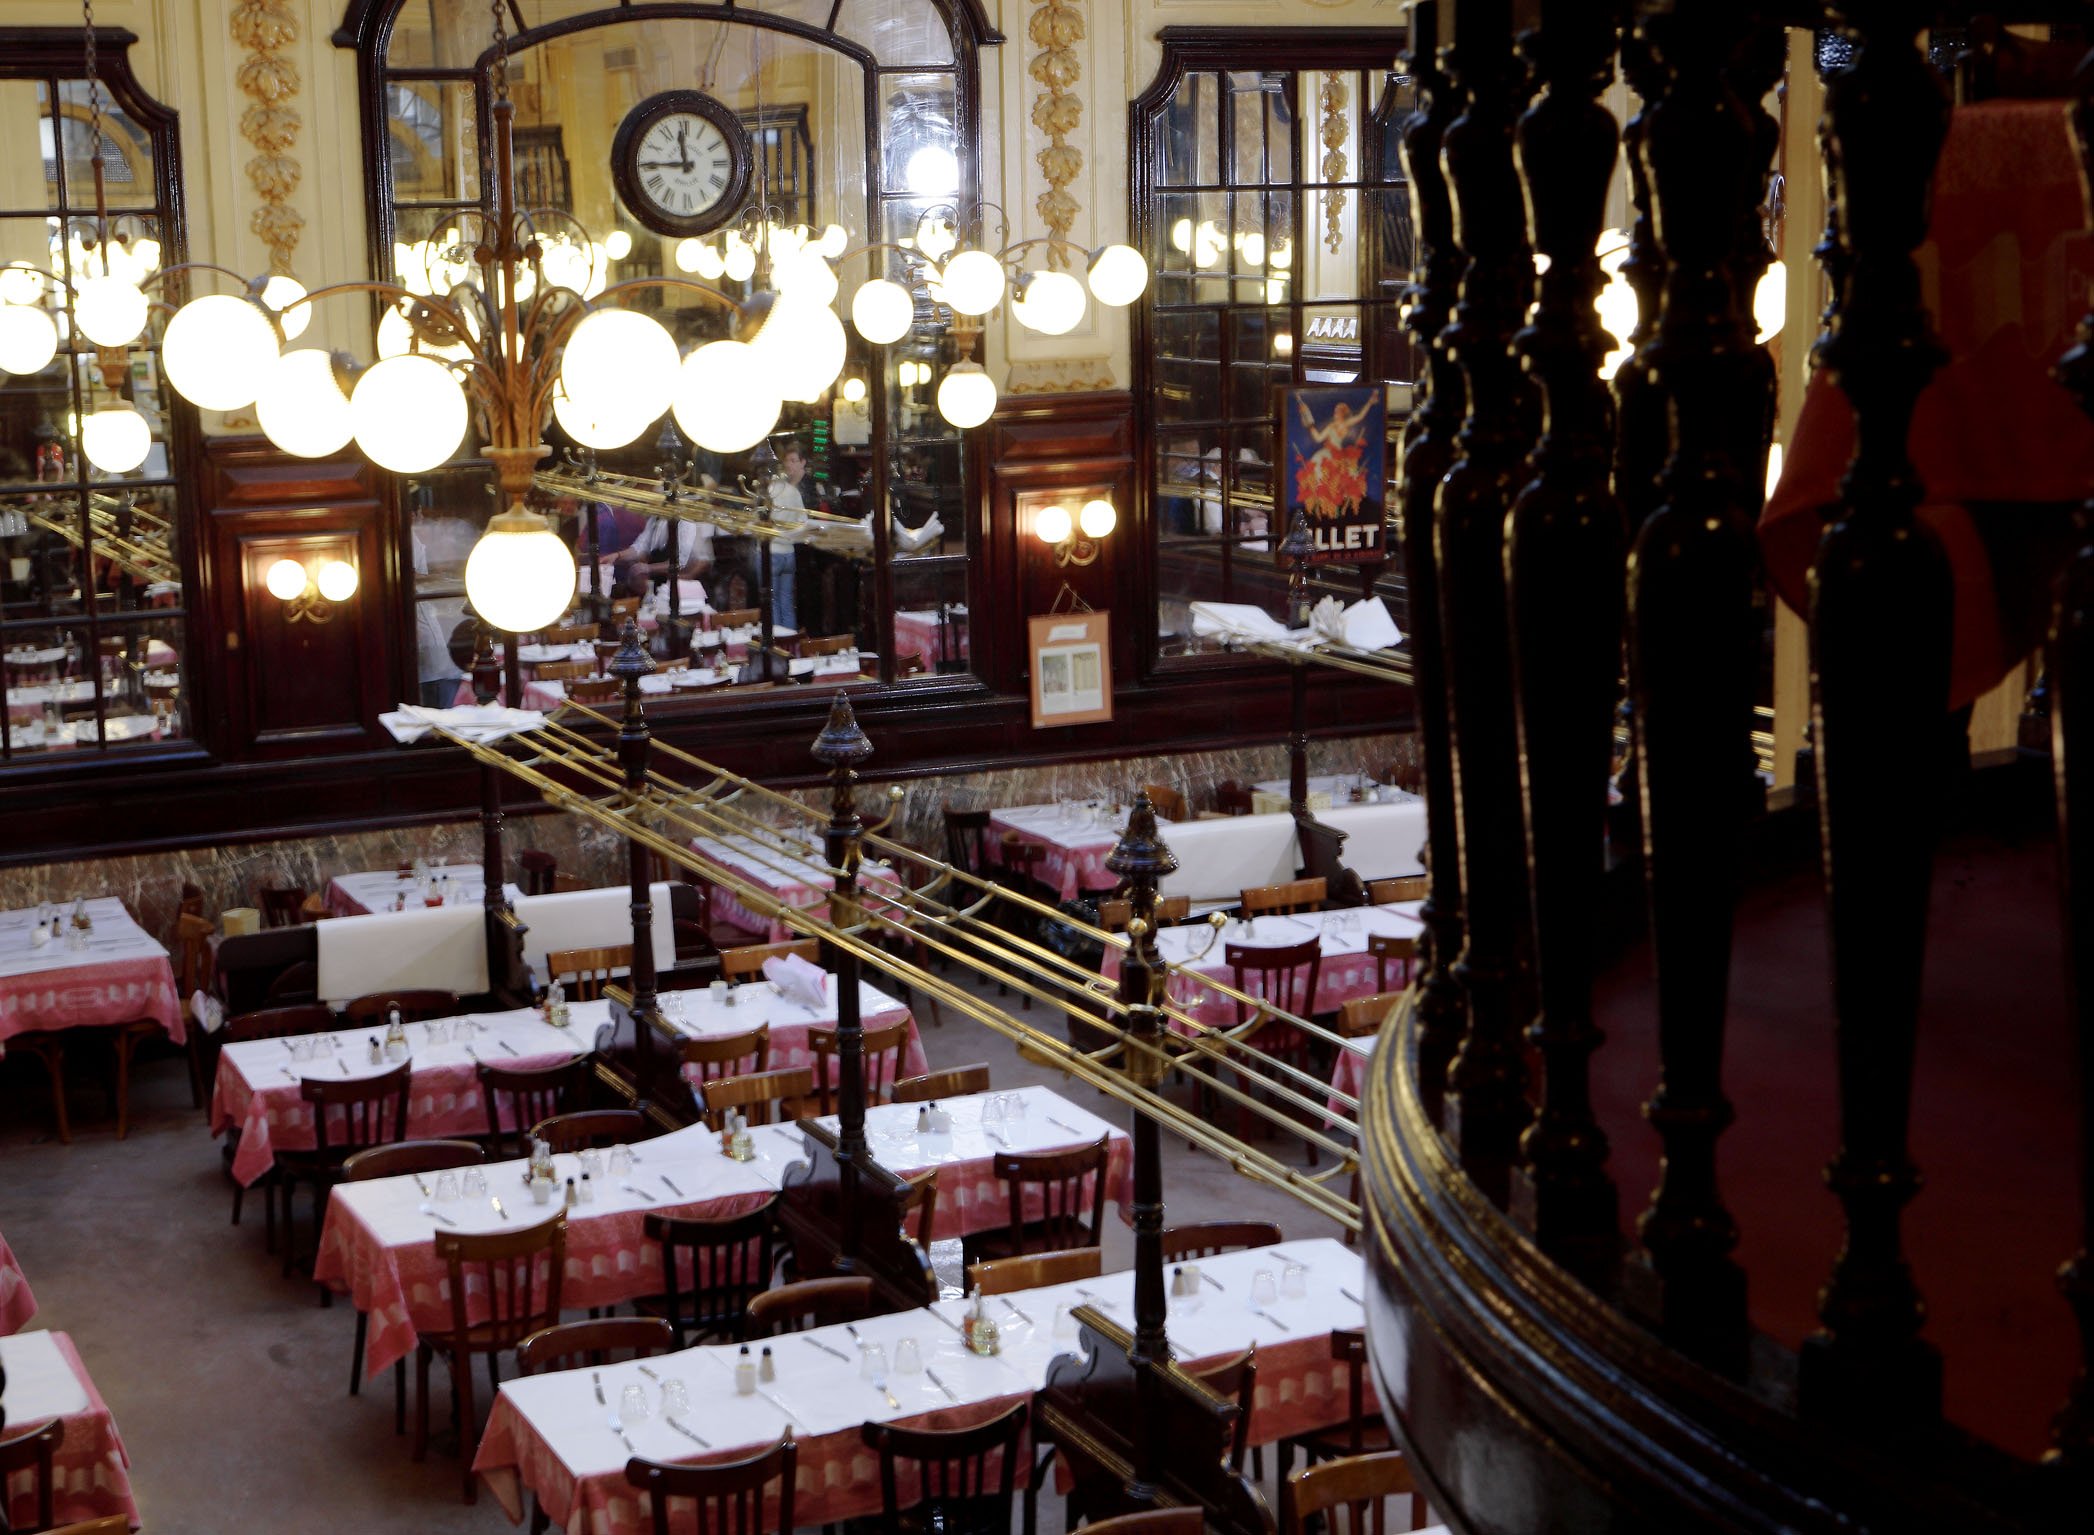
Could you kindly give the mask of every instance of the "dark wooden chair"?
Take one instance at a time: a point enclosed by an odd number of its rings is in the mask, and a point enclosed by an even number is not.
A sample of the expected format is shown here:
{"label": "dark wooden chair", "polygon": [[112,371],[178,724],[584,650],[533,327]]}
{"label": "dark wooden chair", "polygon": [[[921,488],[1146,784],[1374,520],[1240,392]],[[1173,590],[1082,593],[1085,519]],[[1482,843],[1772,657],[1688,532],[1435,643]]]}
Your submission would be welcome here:
{"label": "dark wooden chair", "polygon": [[985,1062],[947,1068],[896,1080],[891,1091],[891,1101],[900,1103],[937,1101],[991,1090],[990,1068]]}
{"label": "dark wooden chair", "polygon": [[1187,803],[1182,792],[1175,788],[1160,784],[1149,784],[1143,786],[1157,815],[1167,821],[1180,822],[1188,819]]}
{"label": "dark wooden chair", "polygon": [[1400,937],[1383,934],[1368,934],[1367,951],[1376,960],[1378,992],[1390,992],[1390,968],[1396,967],[1398,986],[1407,985],[1411,977],[1417,954],[1417,941],[1415,937]]}
{"label": "dark wooden chair", "polygon": [[1240,910],[1245,917],[1269,914],[1290,915],[1321,908],[1328,898],[1328,880],[1321,876],[1243,889],[1240,893]]}
{"label": "dark wooden chair", "polygon": [[676,1349],[676,1332],[670,1323],[657,1317],[636,1316],[603,1318],[559,1323],[532,1334],[517,1346],[518,1369],[523,1375],[588,1366],[601,1367],[612,1362],[614,1355],[623,1354],[632,1359],[650,1358]]}
{"label": "dark wooden chair", "polygon": [[71,1144],[65,1072],[64,1031],[24,1031],[8,1039],[8,1049],[13,1053],[34,1058],[43,1066],[51,1093],[54,1132],[61,1144]]}
{"label": "dark wooden chair", "polygon": [[941,812],[945,833],[947,863],[968,873],[979,876],[988,874],[987,851],[991,813],[986,809],[957,810],[948,803]]}
{"label": "dark wooden chair", "polygon": [[792,955],[812,963],[819,963],[819,945],[815,939],[737,946],[721,950],[721,977],[733,984],[763,979],[763,964],[771,958]]}
{"label": "dark wooden chair", "polygon": [[620,1144],[631,1145],[650,1138],[654,1132],[653,1122],[643,1110],[607,1108],[581,1110],[558,1114],[536,1122],[529,1131],[532,1136],[545,1141],[555,1153],[605,1148]]}
{"label": "dark wooden chair", "polygon": [[[1257,1373],[1255,1346],[1232,1358],[1212,1366],[1192,1371],[1193,1375],[1218,1396],[1235,1403],[1239,1411],[1233,1426],[1227,1462],[1233,1471],[1243,1472],[1249,1457],[1249,1442]],[[1257,1475],[1262,1480],[1262,1466]]]}
{"label": "dark wooden chair", "polygon": [[545,957],[547,979],[559,981],[568,1000],[599,1000],[607,982],[619,972],[629,970],[632,958],[632,946],[628,944],[547,953]]}
{"label": "dark wooden chair", "polygon": [[1081,1527],[1085,1535],[1201,1535],[1205,1527],[1204,1510],[1196,1507],[1173,1507],[1150,1510],[1087,1522]]}
{"label": "dark wooden chair", "polygon": [[910,1192],[902,1205],[903,1235],[912,1237],[928,1258],[935,1228],[937,1204],[937,1169],[933,1168],[906,1178]]}
{"label": "dark wooden chair", "polygon": [[263,929],[254,933],[226,936],[218,943],[211,985],[230,1016],[269,1007],[317,1000],[317,941],[314,927],[306,925],[282,929]]}
{"label": "dark wooden chair", "polygon": [[[218,1061],[226,1044],[313,1034],[331,1030],[337,1022],[332,1010],[321,1004],[313,1003],[259,1010],[229,1018],[210,1042],[199,1046],[201,1058],[209,1060],[209,1079],[215,1082]],[[266,1248],[273,1253],[276,1243],[276,1171],[273,1166],[259,1181],[265,1200]],[[240,1225],[246,1188],[234,1181],[231,1224]],[[240,1132],[237,1125],[227,1133],[225,1160],[229,1170]],[[200,1027],[193,1038],[200,1041],[206,1037]]]}
{"label": "dark wooden chair", "polygon": [[[973,1427],[947,1430],[908,1429],[885,1423],[864,1423],[861,1432],[864,1444],[880,1455],[883,1528],[896,1532],[940,1531],[942,1535],[1008,1535],[1024,1435],[1029,1418],[1029,1403],[1022,1401],[1001,1414]],[[918,1491],[915,1502],[904,1506],[900,1496],[903,1462],[911,1463],[916,1473],[907,1479]]]}
{"label": "dark wooden chair", "polygon": [[1280,1494],[1280,1535],[1308,1535],[1312,1529],[1326,1535],[1383,1535],[1387,1528],[1387,1499],[1408,1495],[1410,1506],[1409,1530],[1424,1529],[1424,1500],[1418,1495],[1408,1459],[1399,1452],[1388,1451],[1350,1457],[1307,1468],[1290,1476],[1282,1472]]}
{"label": "dark wooden chair", "polygon": [[[671,1531],[731,1532],[735,1535],[789,1535],[793,1529],[797,1448],[789,1433],[767,1450],[741,1460],[696,1466],[659,1462],[636,1456],[626,1462],[626,1481],[649,1496],[654,1535],[670,1535]],[[694,1505],[689,1519],[672,1519],[673,1506],[686,1499]],[[768,1499],[766,1491],[776,1481],[778,1492]],[[765,1515],[767,1500],[775,1512],[768,1520]]]}
{"label": "dark wooden chair", "polygon": [[[487,1159],[483,1147],[471,1141],[435,1139],[381,1145],[351,1155],[342,1162],[341,1177],[345,1183],[447,1170],[479,1165]],[[366,1313],[358,1310],[355,1326],[349,1395],[359,1395],[369,1320]],[[395,1362],[396,1435],[406,1431],[406,1364],[404,1358]]]}
{"label": "dark wooden chair", "polygon": [[1337,1018],[1337,1032],[1348,1038],[1368,1037],[1378,1033],[1392,1008],[1401,1000],[1402,992],[1386,991],[1348,1000],[1341,1004]]}
{"label": "dark wooden chair", "polygon": [[1252,790],[1232,780],[1226,780],[1217,785],[1215,794],[1217,811],[1226,816],[1241,816],[1253,813],[1254,803]]}
{"label": "dark wooden chair", "polygon": [[[1124,932],[1132,916],[1132,902],[1126,899],[1109,899],[1099,902],[1099,926],[1109,932]],[[1154,907],[1158,926],[1177,924],[1188,920],[1190,913],[1190,897],[1181,895],[1159,899]]]}
{"label": "dark wooden chair", "polygon": [[1200,1223],[1166,1227],[1161,1233],[1165,1264],[1175,1264],[1225,1253],[1275,1245],[1286,1239],[1278,1224],[1257,1221]]}
{"label": "dark wooden chair", "polygon": [[[196,1023],[190,1001],[200,992],[208,991],[212,983],[211,940],[217,930],[214,922],[200,913],[183,910],[177,917],[177,973],[178,1001],[189,1014],[188,1049],[193,1105],[201,1110],[208,1104],[216,1062],[216,1041]],[[195,886],[184,887],[184,901]]]}
{"label": "dark wooden chair", "polygon": [[714,1130],[721,1129],[726,1109],[739,1109],[751,1125],[771,1124],[798,1117],[814,1096],[814,1080],[811,1068],[795,1067],[718,1078],[698,1088],[705,1122]]}
{"label": "dark wooden chair", "polygon": [[[1000,1152],[993,1158],[993,1173],[1005,1182],[1009,1193],[1009,1223],[1001,1230],[984,1232],[969,1240],[969,1258],[993,1258],[1100,1245],[1111,1137],[1102,1135],[1094,1144],[1070,1150],[1032,1153]],[[1040,1214],[1028,1219],[1027,1205],[1036,1205]]]}
{"label": "dark wooden chair", "polygon": [[454,1017],[460,1013],[460,1000],[456,993],[443,990],[419,989],[378,992],[358,997],[345,1004],[341,1010],[344,1018],[349,1024],[360,1027],[388,1021],[390,1007],[398,1006],[403,1022],[417,1022]]}
{"label": "dark wooden chair", "polygon": [[732,1339],[740,1337],[750,1303],[770,1286],[776,1240],[776,1198],[756,1209],[737,1216],[711,1220],[648,1215],[644,1219],[645,1235],[661,1245],[664,1291],[634,1300],[635,1311],[667,1320],[676,1330],[679,1348],[710,1338]]}
{"label": "dark wooden chair", "polygon": [[769,1027],[767,1023],[747,1032],[681,1041],[680,1050],[684,1079],[701,1085],[727,1077],[762,1073],[768,1070],[770,1046]]}
{"label": "dark wooden chair", "polygon": [[1378,1413],[1366,1407],[1367,1345],[1362,1330],[1334,1330],[1330,1335],[1331,1359],[1342,1366],[1346,1382],[1348,1418],[1336,1427],[1284,1438],[1279,1444],[1278,1475],[1283,1483],[1287,1480],[1294,1453],[1300,1451],[1308,1463],[1372,1454],[1391,1449],[1392,1443],[1387,1426]]}
{"label": "dark wooden chair", "polygon": [[[909,1036],[907,1023],[863,1031],[863,1078],[867,1102],[877,1102],[896,1080]],[[819,1111],[824,1116],[832,1113],[836,1079],[837,1035],[833,1028],[808,1028],[807,1042],[814,1059],[813,1074]]]}
{"label": "dark wooden chair", "polygon": [[482,1140],[498,1157],[523,1156],[528,1152],[527,1133],[530,1128],[576,1111],[588,1090],[589,1070],[586,1056],[555,1066],[529,1068],[505,1067],[482,1062],[475,1071],[481,1088],[488,1128]]}
{"label": "dark wooden chair", "polygon": [[1074,1249],[981,1261],[969,1265],[968,1278],[985,1295],[996,1295],[1097,1278],[1102,1274],[1102,1248],[1083,1247]]}
{"label": "dark wooden chair", "polygon": [[[55,1520],[55,1456],[66,1435],[63,1418],[55,1418],[41,1426],[0,1440],[0,1489],[9,1489],[14,1480],[27,1472],[36,1509],[34,1530],[48,1530]],[[0,1496],[0,1518],[4,1518],[8,1499]]]}
{"label": "dark wooden chair", "polygon": [[[1003,866],[1002,882],[1017,894],[1035,897],[1044,894],[1037,871],[1048,851],[1044,844],[1026,840],[1015,832],[1006,832],[998,848]],[[1001,900],[997,903],[998,924],[1020,941],[1036,943],[1040,937],[1040,919],[1031,908],[1015,901]],[[1030,990],[1021,992],[1022,1009],[1029,1011],[1033,1003]],[[1005,983],[998,981],[999,997],[1006,993]]]}
{"label": "dark wooden chair", "polygon": [[300,1094],[313,1115],[316,1145],[311,1150],[279,1151],[275,1160],[283,1207],[284,1275],[292,1274],[297,1254],[294,1219],[296,1189],[305,1184],[313,1192],[315,1249],[330,1189],[343,1179],[343,1164],[358,1151],[405,1140],[413,1062],[405,1061],[374,1076],[339,1080],[309,1077],[300,1082]]}
{"label": "dark wooden chair", "polygon": [[[1320,978],[1322,953],[1320,939],[1311,938],[1299,944],[1276,948],[1225,944],[1224,959],[1236,989],[1262,999],[1270,1009],[1307,1018],[1312,1011]],[[1310,1070],[1311,1039],[1297,1026],[1243,1002],[1236,1003],[1239,1039],[1265,1055],[1304,1071]],[[1245,1139],[1253,1132],[1254,1118],[1248,1104],[1238,1103],[1238,1136]],[[1236,1072],[1244,1091],[1255,1091],[1256,1072]],[[1203,1092],[1210,1114],[1220,1110],[1210,1087]],[[1315,1164],[1316,1153],[1312,1144],[1308,1153],[1310,1166]],[[1219,1065],[1216,1070],[1235,1070]]]}
{"label": "dark wooden chair", "polygon": [[859,1321],[875,1313],[875,1282],[865,1275],[809,1279],[774,1287],[754,1297],[747,1306],[742,1336],[749,1339],[767,1338],[823,1326]]}
{"label": "dark wooden chair", "polygon": [[598,706],[617,702],[622,697],[623,684],[614,678],[589,677],[575,679],[564,684],[567,697],[575,703]]}
{"label": "dark wooden chair", "polygon": [[554,881],[558,871],[557,860],[553,854],[537,849],[526,849],[519,854],[518,859],[521,875],[519,882],[523,893],[531,895],[550,894],[554,888]]}
{"label": "dark wooden chair", "polygon": [[1367,881],[1365,887],[1369,903],[1378,905],[1424,900],[1428,894],[1430,883],[1428,875],[1380,878]]}
{"label": "dark wooden chair", "polygon": [[[472,1450],[479,1440],[472,1363],[475,1355],[487,1357],[490,1382],[497,1380],[500,1354],[559,1322],[566,1246],[566,1218],[561,1211],[548,1221],[513,1231],[478,1233],[438,1231],[434,1238],[436,1256],[447,1268],[452,1314],[449,1329],[421,1332],[417,1349],[417,1417],[412,1459],[423,1462],[428,1447],[429,1365],[440,1354],[450,1374],[454,1420],[463,1464],[463,1501],[476,1502],[476,1479],[472,1469]],[[467,1298],[484,1297],[484,1318],[472,1321]]]}
{"label": "dark wooden chair", "polygon": [[302,918],[302,909],[308,893],[305,888],[296,886],[275,887],[265,886],[257,890],[257,902],[262,914],[264,926],[271,928],[282,928],[300,925]]}

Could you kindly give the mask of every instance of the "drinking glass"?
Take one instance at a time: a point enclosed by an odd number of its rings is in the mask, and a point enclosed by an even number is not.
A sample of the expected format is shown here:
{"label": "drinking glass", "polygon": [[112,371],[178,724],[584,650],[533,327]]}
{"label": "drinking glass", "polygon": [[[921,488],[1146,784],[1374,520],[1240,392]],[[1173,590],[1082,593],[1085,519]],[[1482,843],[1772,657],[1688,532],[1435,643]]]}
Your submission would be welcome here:
{"label": "drinking glass", "polygon": [[295,1037],[290,1042],[290,1054],[293,1061],[311,1061],[313,1054],[313,1040],[305,1037]]}
{"label": "drinking glass", "polygon": [[1008,1121],[1023,1121],[1026,1116],[1026,1097],[1022,1092],[1014,1091],[1005,1094],[1005,1116]]}
{"label": "drinking glass", "polygon": [[635,1383],[626,1385],[621,1392],[620,1405],[620,1417],[628,1423],[646,1419],[651,1415],[651,1408],[645,1388]]}
{"label": "drinking glass", "polygon": [[611,1149],[609,1155],[609,1171],[614,1176],[624,1176],[631,1173],[633,1165],[633,1155],[629,1146],[619,1143]]}
{"label": "drinking glass", "polygon": [[1296,1262],[1288,1262],[1282,1272],[1281,1293],[1290,1300],[1306,1299],[1307,1292],[1306,1279],[1307,1269],[1303,1264]]}
{"label": "drinking glass", "polygon": [[1260,1306],[1272,1305],[1277,1299],[1277,1288],[1274,1274],[1269,1269],[1261,1268],[1255,1271],[1252,1280],[1251,1297],[1254,1304]]}
{"label": "drinking glass", "polygon": [[445,1022],[441,1020],[430,1020],[425,1023],[429,1041],[432,1046],[443,1044],[449,1042],[449,1030]]}
{"label": "drinking glass", "polygon": [[484,1172],[478,1168],[469,1168],[461,1174],[461,1192],[463,1196],[470,1199],[483,1197],[488,1193]]}
{"label": "drinking glass", "polygon": [[884,1380],[887,1374],[887,1360],[884,1345],[877,1343],[860,1343],[861,1377],[869,1381]]}
{"label": "drinking glass", "polygon": [[690,1409],[689,1389],[682,1377],[671,1377],[661,1381],[661,1411],[663,1416],[672,1419],[681,1419]]}
{"label": "drinking glass", "polygon": [[923,1369],[918,1341],[913,1337],[906,1337],[898,1341],[895,1357],[895,1368],[898,1374],[909,1375],[918,1373]]}
{"label": "drinking glass", "polygon": [[587,1148],[578,1153],[579,1171],[593,1179],[600,1177],[603,1171],[603,1160],[601,1151],[594,1148]]}
{"label": "drinking glass", "polygon": [[981,1124],[986,1135],[993,1127],[1000,1127],[1004,1120],[1003,1097],[1002,1093],[990,1093],[984,1101],[981,1110]]}
{"label": "drinking glass", "polygon": [[451,1171],[443,1171],[437,1175],[434,1186],[434,1198],[440,1202],[454,1201],[459,1197],[460,1191],[457,1175]]}
{"label": "drinking glass", "polygon": [[315,1037],[315,1052],[319,1055],[332,1055],[338,1047],[338,1042],[332,1034],[325,1034]]}

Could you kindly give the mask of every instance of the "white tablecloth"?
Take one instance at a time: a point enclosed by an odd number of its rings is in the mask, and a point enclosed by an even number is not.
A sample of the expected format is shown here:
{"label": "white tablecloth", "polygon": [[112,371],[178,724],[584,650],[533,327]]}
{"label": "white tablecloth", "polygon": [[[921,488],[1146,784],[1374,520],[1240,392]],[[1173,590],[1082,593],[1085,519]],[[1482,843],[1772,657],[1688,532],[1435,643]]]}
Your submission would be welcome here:
{"label": "white tablecloth", "polygon": [[85,905],[93,927],[80,949],[70,946],[72,904],[54,904],[60,919],[61,936],[40,946],[32,946],[30,935],[37,914],[31,909],[0,912],[0,977],[21,976],[121,961],[168,958],[167,950],[135,922],[120,900],[110,897],[91,899]]}
{"label": "white tablecloth", "polygon": [[5,1408],[9,1432],[55,1417],[71,1416],[87,1410],[89,1398],[71,1364],[56,1345],[54,1333],[41,1330],[0,1337],[0,1365],[6,1371],[6,1392],[0,1402]]}
{"label": "white tablecloth", "polygon": [[[397,870],[373,870],[338,875],[329,883],[328,907],[338,915],[346,916],[393,910],[396,899],[404,909],[423,906],[424,887],[412,874],[402,877]],[[439,881],[445,904],[481,905],[485,891],[482,868],[468,863],[431,866],[427,871],[432,881]],[[513,904],[523,893],[513,884],[504,884],[505,894]]]}

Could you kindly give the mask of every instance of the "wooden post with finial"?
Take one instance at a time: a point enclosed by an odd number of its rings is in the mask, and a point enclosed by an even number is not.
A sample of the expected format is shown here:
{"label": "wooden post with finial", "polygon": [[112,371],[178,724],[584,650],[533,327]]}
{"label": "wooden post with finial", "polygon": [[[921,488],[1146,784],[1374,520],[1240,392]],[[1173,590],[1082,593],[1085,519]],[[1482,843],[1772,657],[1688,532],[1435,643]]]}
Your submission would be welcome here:
{"label": "wooden post with finial", "polygon": [[474,647],[470,672],[473,695],[477,705],[484,707],[494,702],[501,689],[500,664],[493,647],[493,626],[475,614]]}
{"label": "wooden post with finial", "polygon": [[[1307,665],[1298,660],[1291,663],[1289,734],[1288,738],[1290,811],[1296,818],[1308,815]],[[1308,565],[1315,548],[1305,514],[1297,508],[1278,552],[1281,563],[1288,570],[1290,627],[1305,629],[1310,620],[1307,579]]]}
{"label": "wooden post with finial", "polygon": [[1819,349],[1820,364],[1848,396],[1855,414],[1855,450],[1810,578],[1813,709],[1831,954],[1841,1142],[1826,1176],[1845,1213],[1845,1241],[1819,1303],[1821,1330],[1804,1341],[1798,1399],[1803,1414],[1882,1438],[1921,1435],[1940,1421],[1941,1367],[1938,1352],[1920,1336],[1925,1309],[1902,1248],[1902,1209],[1918,1190],[1908,1131],[1939,779],[1919,767],[1944,725],[1950,668],[1951,580],[1943,552],[1915,517],[1924,492],[1907,450],[1916,401],[1946,356],[1930,331],[1915,254],[1928,232],[1933,174],[1947,130],[1949,103],[1916,38],[1922,19],[1896,0],[1846,0],[1833,8],[1857,44],[1850,63],[1827,80],[1826,109],[1846,281],[1833,329]]}
{"label": "wooden post with finial", "polygon": [[[621,647],[608,666],[608,673],[622,682],[624,691],[623,715],[617,739],[617,756],[628,792],[636,798],[646,787],[652,741],[643,708],[640,681],[656,669],[641,642],[637,622],[628,618],[623,631]],[[653,863],[649,850],[635,838],[628,838],[632,956],[629,974],[637,1029],[649,1026],[637,1015],[653,1013],[656,1005],[656,966],[653,952],[651,890]]]}
{"label": "wooden post with finial", "polygon": [[[862,964],[854,951],[839,946],[826,936],[820,941],[824,963],[837,977],[838,1160],[844,1228],[839,1237],[839,1255],[846,1260],[856,1257],[861,1245],[861,1202],[857,1196],[859,1162],[870,1157],[865,1127],[866,1106],[860,985]],[[835,873],[830,902],[831,926],[842,930],[859,924],[857,876],[862,857],[863,825],[855,803],[856,765],[870,755],[873,747],[856,720],[846,692],[838,690],[828,719],[810,752],[830,773],[831,809],[825,836],[825,859]]]}

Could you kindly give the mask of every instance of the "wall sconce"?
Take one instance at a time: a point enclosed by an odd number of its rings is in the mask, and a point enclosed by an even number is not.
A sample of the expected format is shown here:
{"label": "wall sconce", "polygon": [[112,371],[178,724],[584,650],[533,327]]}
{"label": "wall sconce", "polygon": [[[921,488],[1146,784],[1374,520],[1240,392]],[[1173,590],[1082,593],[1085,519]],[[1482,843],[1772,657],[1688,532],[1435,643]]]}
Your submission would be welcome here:
{"label": "wall sconce", "polygon": [[1102,498],[1091,498],[1073,515],[1065,505],[1050,505],[1039,513],[1035,523],[1036,536],[1052,547],[1058,567],[1087,567],[1099,557],[1101,543],[1117,526],[1117,513],[1111,502]]}
{"label": "wall sconce", "polygon": [[300,561],[287,557],[270,564],[264,579],[266,589],[286,605],[287,621],[329,622],[334,615],[334,606],[349,600],[358,590],[359,576],[354,566],[340,559],[327,559],[314,574]]}

